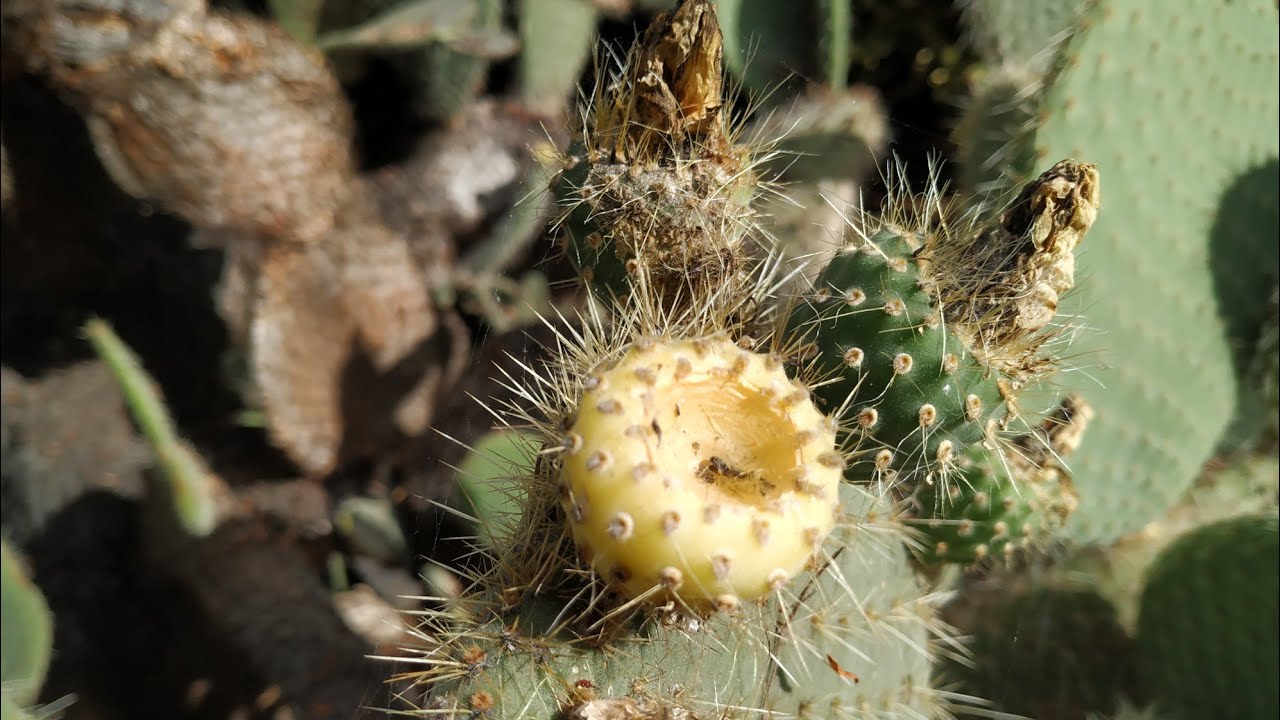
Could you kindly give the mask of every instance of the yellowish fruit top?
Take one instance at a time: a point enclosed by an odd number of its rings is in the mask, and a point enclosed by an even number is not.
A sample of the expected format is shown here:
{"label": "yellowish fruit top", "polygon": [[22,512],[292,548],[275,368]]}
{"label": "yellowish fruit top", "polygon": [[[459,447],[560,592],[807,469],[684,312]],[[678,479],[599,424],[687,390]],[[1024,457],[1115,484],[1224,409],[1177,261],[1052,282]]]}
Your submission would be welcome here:
{"label": "yellowish fruit top", "polygon": [[629,598],[651,593],[656,603],[675,595],[689,607],[729,607],[767,595],[800,572],[835,524],[843,463],[835,448],[835,424],[815,407],[805,386],[788,378],[778,358],[741,349],[725,336],[693,340],[643,339],[634,342],[617,364],[589,377],[574,424],[568,432],[561,473],[564,503],[580,553],[611,586]]}

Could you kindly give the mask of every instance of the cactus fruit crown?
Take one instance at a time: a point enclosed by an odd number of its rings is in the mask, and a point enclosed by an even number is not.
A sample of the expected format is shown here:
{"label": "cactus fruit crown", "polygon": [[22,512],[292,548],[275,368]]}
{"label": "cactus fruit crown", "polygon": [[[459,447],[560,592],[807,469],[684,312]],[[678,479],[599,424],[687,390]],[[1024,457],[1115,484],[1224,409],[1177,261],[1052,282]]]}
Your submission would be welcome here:
{"label": "cactus fruit crown", "polygon": [[614,70],[599,69],[596,89],[581,119],[580,138],[566,153],[560,185],[564,210],[556,225],[563,232],[567,254],[588,282],[604,296],[625,296],[636,283],[645,282],[667,303],[699,302],[716,288],[728,284],[745,291],[752,283],[751,268],[760,251],[754,246],[759,234],[752,200],[771,185],[759,176],[758,167],[769,159],[763,148],[738,141],[743,129],[730,121],[721,66],[722,36],[710,3],[686,2],[659,17]]}

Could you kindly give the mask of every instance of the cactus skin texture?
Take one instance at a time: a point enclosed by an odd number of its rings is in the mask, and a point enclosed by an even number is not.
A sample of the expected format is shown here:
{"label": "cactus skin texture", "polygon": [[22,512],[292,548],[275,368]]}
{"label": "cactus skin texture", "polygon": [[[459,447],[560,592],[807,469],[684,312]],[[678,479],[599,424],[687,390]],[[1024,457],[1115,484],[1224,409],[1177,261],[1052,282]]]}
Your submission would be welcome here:
{"label": "cactus skin texture", "polygon": [[[1275,2],[1268,0],[1216,3],[1210,12],[1198,3],[1102,0],[1065,53],[1065,67],[1048,89],[1034,143],[1042,157],[1083,150],[1104,169],[1115,168],[1088,253],[1082,255],[1080,273],[1090,278],[1088,289],[1077,294],[1069,310],[1087,313],[1090,330],[1076,339],[1071,352],[1086,369],[1062,380],[1066,387],[1096,397],[1097,427],[1072,464],[1081,504],[1066,530],[1078,542],[1107,542],[1144,527],[1176,500],[1211,456],[1235,409],[1238,382],[1229,318],[1244,313],[1258,319],[1274,282],[1276,209],[1274,159],[1280,146],[1274,130],[1280,120],[1280,33]],[[1259,179],[1253,191],[1238,185],[1236,179],[1252,175]],[[1238,201],[1248,192],[1258,199],[1249,209]]]}
{"label": "cactus skin texture", "polygon": [[[790,315],[790,332],[807,333],[816,366],[831,379],[816,390],[829,409],[852,421],[856,443],[848,477],[856,481],[873,477],[905,483],[909,489],[936,476],[943,480],[961,451],[979,440],[996,440],[1019,415],[1018,393],[1055,363],[1044,347],[1061,331],[1053,322],[1060,298],[1074,285],[1074,253],[1096,218],[1100,195],[1097,169],[1092,165],[1064,159],[1026,185],[997,217],[981,221],[972,213],[950,218],[938,197],[901,198],[904,207],[888,220],[877,220],[849,245],[841,248],[816,280],[814,293]],[[943,215],[941,222],[922,221],[919,206]]]}
{"label": "cactus skin texture", "polygon": [[428,617],[425,629],[444,643],[422,660],[432,668],[419,679],[431,689],[422,716],[533,719],[604,717],[643,718],[748,718],[757,716],[887,718],[906,711],[929,717],[943,711],[944,699],[928,687],[933,641],[942,628],[935,620],[934,599],[922,591],[907,562],[887,508],[861,489],[845,484],[840,491],[846,513],[823,548],[824,560],[795,588],[799,595],[781,594],[703,618],[675,612],[624,623],[601,648],[583,628],[579,612],[582,601],[527,596],[513,608],[492,595],[472,595],[448,610]]}
{"label": "cactus skin texture", "polygon": [[[811,403],[807,388],[788,379],[780,359],[745,351],[725,337],[686,341],[639,340],[615,366],[590,377],[573,426],[561,475],[566,515],[573,519],[573,534],[580,551],[596,570],[630,598],[663,588],[692,606],[731,606],[769,594],[796,576],[834,525],[843,460],[835,450],[835,425]],[[722,419],[739,427],[721,427]]]}
{"label": "cactus skin texture", "polygon": [[892,228],[883,228],[864,245],[843,249],[819,275],[811,302],[799,307],[791,326],[812,332],[822,367],[840,371],[839,380],[819,387],[816,392],[831,410],[846,408],[858,429],[860,443],[848,470],[851,478],[898,475],[913,483],[949,466],[959,450],[984,438],[988,421],[996,419],[1003,402],[994,378],[966,351],[962,342],[942,323],[923,281],[915,253],[924,241]]}
{"label": "cactus skin texture", "polygon": [[1271,718],[1280,714],[1280,665],[1275,654],[1280,632],[1276,625],[1280,610],[1280,532],[1275,512],[1259,516],[1244,516],[1207,525],[1188,533],[1167,547],[1150,570],[1142,597],[1138,626],[1138,662],[1140,677],[1152,699],[1169,718],[1183,719],[1212,717]]}
{"label": "cactus skin texture", "polygon": [[919,487],[909,501],[906,518],[921,534],[915,557],[927,566],[942,563],[974,564],[991,556],[1009,560],[1017,549],[1031,549],[1048,546],[1078,504],[1067,461],[1080,444],[1093,414],[1091,406],[1078,395],[1069,395],[1032,431],[1010,439],[1007,452],[992,452],[979,446],[970,447],[958,460],[956,476],[949,483],[927,483]]}

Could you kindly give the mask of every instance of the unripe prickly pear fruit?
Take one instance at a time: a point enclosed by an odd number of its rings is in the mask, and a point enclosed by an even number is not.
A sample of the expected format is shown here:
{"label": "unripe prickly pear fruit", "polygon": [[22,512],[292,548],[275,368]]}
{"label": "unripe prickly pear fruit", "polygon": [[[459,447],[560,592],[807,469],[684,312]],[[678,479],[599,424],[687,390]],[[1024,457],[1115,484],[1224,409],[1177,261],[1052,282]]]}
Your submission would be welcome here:
{"label": "unripe prickly pear fruit", "polygon": [[654,592],[675,594],[692,607],[731,606],[769,594],[798,573],[834,526],[843,461],[835,449],[835,425],[815,407],[805,386],[787,377],[780,359],[742,349],[725,336],[692,340],[638,339],[616,364],[590,376],[568,439],[561,472],[563,500],[580,554],[616,589],[630,598]]}

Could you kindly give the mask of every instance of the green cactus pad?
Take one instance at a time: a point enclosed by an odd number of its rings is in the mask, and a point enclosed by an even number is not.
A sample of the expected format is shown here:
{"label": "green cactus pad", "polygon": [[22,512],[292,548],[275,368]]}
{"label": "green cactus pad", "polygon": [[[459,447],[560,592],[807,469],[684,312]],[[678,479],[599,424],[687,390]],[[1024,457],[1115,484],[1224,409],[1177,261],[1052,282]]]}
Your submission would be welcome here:
{"label": "green cactus pad", "polygon": [[522,47],[518,68],[521,99],[527,107],[544,114],[556,115],[564,110],[590,52],[595,35],[597,8],[588,0],[521,0],[520,5],[519,31]]}
{"label": "green cactus pad", "polygon": [[1002,61],[1032,69],[1046,69],[1052,63],[1055,53],[1069,37],[1093,0],[1062,0],[1058,2],[1026,2],[1022,0],[962,0],[964,26],[971,42],[980,53],[993,63]]}
{"label": "green cactus pad", "polygon": [[793,331],[802,332],[816,345],[818,366],[835,377],[814,390],[830,412],[840,409],[859,435],[857,448],[845,476],[860,481],[892,473],[914,485],[943,469],[967,446],[982,439],[1003,402],[995,377],[966,351],[963,343],[940,322],[929,292],[922,287],[914,238],[888,227],[874,234],[867,243],[840,251],[820,274],[814,295],[794,312],[789,322]]}
{"label": "green cactus pad", "polygon": [[914,520],[910,524],[921,531],[923,544],[917,555],[925,564],[950,563],[971,564],[988,556],[1010,554],[1017,548],[1044,541],[1060,528],[1078,502],[1068,478],[1055,468],[1038,469],[1027,467],[1016,458],[993,458],[982,447],[973,447],[960,459],[958,472],[951,482],[927,484],[920,487],[912,498]]}
{"label": "green cactus pad", "polygon": [[944,702],[929,686],[931,646],[935,630],[934,609],[905,560],[898,537],[877,524],[888,522],[887,508],[858,487],[844,485],[840,491],[850,518],[861,519],[841,526],[827,545],[832,561],[816,579],[794,584],[794,592],[702,618],[673,616],[669,621],[653,619],[634,627],[629,622],[608,637],[603,647],[583,640],[573,622],[575,604],[559,599],[526,597],[515,609],[501,610],[489,599],[462,603],[430,631],[446,643],[430,660],[431,693],[422,710],[493,717],[550,720],[590,699],[631,696],[664,710],[717,717],[774,712],[786,717],[879,717],[893,710],[932,716]]}
{"label": "green cactus pad", "polygon": [[947,607],[946,616],[963,631],[972,635],[973,665],[948,662],[942,677],[956,682],[955,690],[988,699],[991,709],[1033,718],[1081,718],[1090,713],[1109,715],[1132,683],[1133,643],[1117,620],[1115,607],[1092,590],[1070,585],[1060,587],[1029,584],[1025,579],[1007,576],[989,579],[984,589],[966,590],[958,603]]}
{"label": "green cactus pad", "polygon": [[1272,718],[1280,714],[1280,661],[1275,650],[1280,640],[1280,526],[1274,513],[1260,516],[1245,516],[1201,527],[1179,538],[1164,551],[1151,568],[1142,597],[1138,625],[1138,659],[1140,676],[1151,698],[1173,718]]}
{"label": "green cactus pad", "polygon": [[[422,87],[418,104],[423,113],[431,118],[446,120],[458,114],[478,96],[482,88],[488,71],[489,59],[470,52],[464,52],[454,45],[443,42],[433,42],[419,52],[417,75]],[[498,32],[501,28],[503,4],[498,0],[476,0],[465,4],[473,14],[471,25],[475,33]]]}
{"label": "green cactus pad", "polygon": [[1036,166],[1033,130],[1039,117],[1038,94],[1043,79],[1037,73],[1021,65],[1002,65],[989,68],[976,82],[971,94],[966,100],[960,120],[953,132],[960,186],[978,200],[1006,191],[1030,179]]}
{"label": "green cactus pad", "polygon": [[0,627],[3,631],[0,635],[3,651],[0,655],[0,679],[3,683],[3,695],[21,707],[36,702],[50,661],[53,632],[51,614],[43,596],[25,572],[15,551],[6,540],[0,546],[0,611]]}
{"label": "green cactus pad", "polygon": [[[815,75],[819,65],[814,26],[821,11],[812,0],[796,3],[757,2],[750,0],[714,0],[724,37],[724,57],[726,69],[739,79],[744,87],[762,97],[777,90],[779,85],[795,78]],[[827,53],[832,49],[829,37],[820,36],[819,43]]]}
{"label": "green cactus pad", "polygon": [[[1280,148],[1275,129],[1280,119],[1280,26],[1273,0],[1252,0],[1215,4],[1210,11],[1196,3],[1104,0],[1068,50],[1065,68],[1045,98],[1045,121],[1037,132],[1036,147],[1041,156],[1058,157],[1071,152],[1086,154],[1108,175],[1107,198],[1076,273],[1090,279],[1073,309],[1086,315],[1089,328],[1071,348],[1082,370],[1062,380],[1094,401],[1097,418],[1092,438],[1071,461],[1082,504],[1066,530],[1076,541],[1104,542],[1139,529],[1161,513],[1188,487],[1213,451],[1234,409],[1237,385],[1232,348],[1225,341],[1229,328],[1218,312],[1224,305],[1265,302],[1265,296],[1228,302],[1222,293],[1257,287],[1275,265],[1275,211],[1234,220],[1245,231],[1214,238],[1215,213],[1237,204],[1226,194],[1237,176],[1265,164]],[[1232,282],[1216,287],[1209,269]]]}
{"label": "green cactus pad", "polygon": [[451,505],[474,518],[476,535],[494,550],[513,535],[512,525],[519,516],[519,487],[515,478],[528,471],[536,454],[536,446],[530,437],[513,430],[503,430],[490,433],[478,439],[457,470]]}
{"label": "green cactus pad", "polygon": [[713,287],[723,281],[730,281],[744,270],[746,249],[753,226],[751,204],[757,188],[757,178],[735,157],[700,154],[645,168],[626,163],[586,162],[583,155],[561,176],[561,201],[573,208],[561,226],[566,233],[569,258],[601,297],[626,297],[639,277],[641,265],[650,281],[675,288],[681,284]]}

